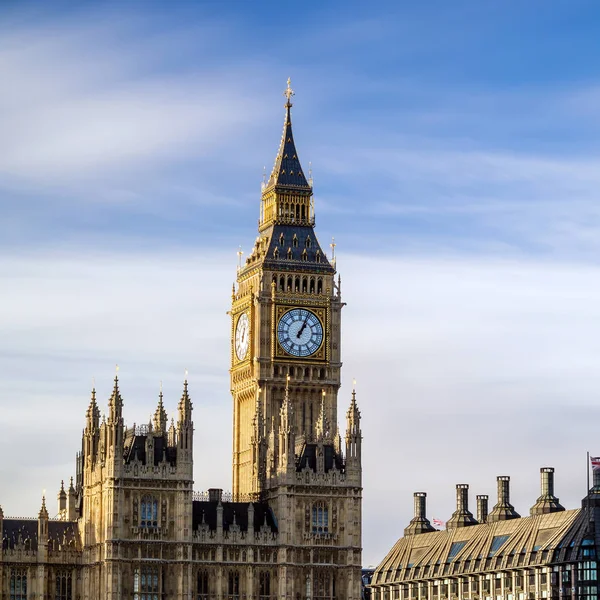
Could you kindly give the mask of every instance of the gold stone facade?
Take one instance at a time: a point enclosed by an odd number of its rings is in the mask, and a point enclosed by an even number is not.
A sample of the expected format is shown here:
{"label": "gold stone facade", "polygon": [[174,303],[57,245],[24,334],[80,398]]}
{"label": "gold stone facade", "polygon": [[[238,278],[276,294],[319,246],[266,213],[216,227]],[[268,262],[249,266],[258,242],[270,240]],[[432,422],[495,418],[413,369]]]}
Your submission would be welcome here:
{"label": "gold stone facade", "polygon": [[288,85],[283,136],[271,178],[263,185],[258,236],[250,256],[239,269],[231,306],[231,390],[233,398],[233,491],[229,496],[214,488],[203,494],[193,492],[193,406],[185,380],[175,420],[168,421],[161,392],[151,424],[125,428],[120,383],[116,377],[106,416],[102,418],[94,390],[87,413],[75,478],[58,493],[58,518],[50,520],[45,499],[37,519],[6,518],[0,508],[0,600],[111,600],[308,599],[360,600],[361,594],[361,505],[362,485],[360,413],[353,393],[346,416],[346,432],[343,440],[338,426],[337,399],[341,373],[341,282],[315,235],[312,183],[305,177],[297,156],[291,129],[291,91]]}

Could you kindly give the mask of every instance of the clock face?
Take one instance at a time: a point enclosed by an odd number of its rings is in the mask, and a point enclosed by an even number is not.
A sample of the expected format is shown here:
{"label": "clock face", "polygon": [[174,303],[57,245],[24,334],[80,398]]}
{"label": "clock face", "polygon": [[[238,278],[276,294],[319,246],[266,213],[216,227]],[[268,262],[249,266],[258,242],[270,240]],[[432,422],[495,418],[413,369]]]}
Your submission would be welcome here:
{"label": "clock face", "polygon": [[250,332],[249,321],[247,313],[243,313],[238,319],[236,327],[235,340],[235,348],[237,357],[239,360],[243,360],[248,352],[249,344],[249,334]]}
{"label": "clock face", "polygon": [[283,314],[279,321],[277,333],[279,343],[288,354],[299,357],[306,357],[315,353],[321,345],[323,340],[323,328],[320,320],[314,313],[307,309],[295,308]]}

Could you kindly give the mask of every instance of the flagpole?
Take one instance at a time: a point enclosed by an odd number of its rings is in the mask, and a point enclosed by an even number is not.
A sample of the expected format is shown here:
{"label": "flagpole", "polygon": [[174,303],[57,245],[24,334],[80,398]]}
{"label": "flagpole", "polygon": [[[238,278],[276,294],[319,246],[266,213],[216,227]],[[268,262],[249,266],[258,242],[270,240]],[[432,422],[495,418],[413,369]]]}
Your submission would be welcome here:
{"label": "flagpole", "polygon": [[586,467],[587,475],[587,487],[586,496],[589,495],[590,485],[589,469],[590,467],[590,455],[588,450],[587,455]]}

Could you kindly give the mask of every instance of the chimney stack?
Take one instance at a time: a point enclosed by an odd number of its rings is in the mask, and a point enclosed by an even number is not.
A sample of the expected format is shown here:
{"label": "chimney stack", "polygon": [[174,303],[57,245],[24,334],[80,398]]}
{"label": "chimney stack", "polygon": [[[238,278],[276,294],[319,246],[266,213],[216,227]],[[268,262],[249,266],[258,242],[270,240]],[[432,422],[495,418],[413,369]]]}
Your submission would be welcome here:
{"label": "chimney stack", "polygon": [[530,510],[531,516],[550,513],[564,511],[564,507],[559,504],[559,499],[554,496],[554,468],[550,467],[543,467],[540,469],[541,481],[541,495],[537,500],[535,505]]}
{"label": "chimney stack", "polygon": [[497,479],[498,497],[498,501],[491,512],[489,513],[487,522],[490,523],[518,518],[521,516],[516,512],[514,508],[510,503],[510,476],[498,476]]}
{"label": "chimney stack", "polygon": [[426,516],[426,498],[427,494],[424,492],[414,492],[414,517],[404,531],[404,536],[430,532],[435,530],[431,525]]}
{"label": "chimney stack", "polygon": [[488,495],[477,495],[476,500],[477,498],[477,520],[480,524],[487,523],[488,515]]}
{"label": "chimney stack", "polygon": [[457,502],[457,507],[451,518],[447,521],[446,526],[448,530],[477,524],[477,522],[468,508],[468,492],[469,488],[468,484],[456,484]]}

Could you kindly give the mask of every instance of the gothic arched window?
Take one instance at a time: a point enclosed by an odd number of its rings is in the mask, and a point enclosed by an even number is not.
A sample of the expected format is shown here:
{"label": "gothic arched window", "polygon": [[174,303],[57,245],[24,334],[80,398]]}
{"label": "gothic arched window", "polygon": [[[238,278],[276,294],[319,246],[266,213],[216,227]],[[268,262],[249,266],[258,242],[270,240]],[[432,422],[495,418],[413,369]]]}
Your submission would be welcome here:
{"label": "gothic arched window", "polygon": [[134,594],[133,595],[134,600],[159,600],[159,573],[157,567],[152,567],[144,566],[140,569],[136,568],[134,571],[133,590]]}
{"label": "gothic arched window", "polygon": [[145,528],[158,526],[158,501],[152,497],[144,497],[141,502],[140,509],[140,526]]}
{"label": "gothic arched window", "polygon": [[323,283],[322,278],[319,278],[317,282],[317,294],[321,294],[323,290]]}
{"label": "gothic arched window", "polygon": [[293,246],[296,247],[298,246],[298,239],[296,234],[294,234],[293,239]]}
{"label": "gothic arched window", "polygon": [[27,571],[23,569],[13,569],[10,573],[10,581],[9,586],[10,600],[27,600],[27,595],[28,591],[27,586]]}
{"label": "gothic arched window", "polygon": [[307,261],[308,257],[306,249],[304,249],[302,253],[302,261]]}
{"label": "gothic arched window", "polygon": [[55,600],[72,600],[72,574],[65,572],[58,572],[55,579]]}
{"label": "gothic arched window", "polygon": [[208,598],[209,590],[209,578],[207,570],[203,570],[198,572],[197,577],[197,600],[205,600]]}
{"label": "gothic arched window", "polygon": [[312,508],[312,533],[323,534],[329,532],[329,522],[328,507],[326,503],[322,502],[316,502]]}
{"label": "gothic arched window", "polygon": [[271,576],[270,572],[260,572],[259,579],[259,600],[266,600],[270,597],[271,591]]}
{"label": "gothic arched window", "polygon": [[236,599],[239,598],[240,590],[240,577],[238,571],[230,571],[228,577],[228,594]]}

